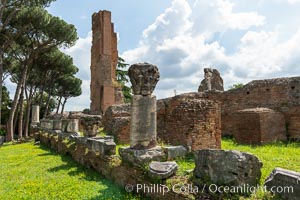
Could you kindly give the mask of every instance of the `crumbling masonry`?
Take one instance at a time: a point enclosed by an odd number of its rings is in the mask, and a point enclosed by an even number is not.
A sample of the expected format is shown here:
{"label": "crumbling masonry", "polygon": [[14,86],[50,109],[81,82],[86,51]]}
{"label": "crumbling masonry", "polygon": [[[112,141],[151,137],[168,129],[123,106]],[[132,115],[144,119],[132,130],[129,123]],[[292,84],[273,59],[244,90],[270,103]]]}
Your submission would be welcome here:
{"label": "crumbling masonry", "polygon": [[111,22],[111,13],[108,11],[102,11],[93,14],[92,19],[92,26],[93,34],[91,54],[91,102],[90,109],[92,114],[103,114],[110,105],[117,104],[123,104],[123,98],[121,88],[116,80],[116,67],[118,62],[117,39],[117,35],[114,31],[114,26]]}

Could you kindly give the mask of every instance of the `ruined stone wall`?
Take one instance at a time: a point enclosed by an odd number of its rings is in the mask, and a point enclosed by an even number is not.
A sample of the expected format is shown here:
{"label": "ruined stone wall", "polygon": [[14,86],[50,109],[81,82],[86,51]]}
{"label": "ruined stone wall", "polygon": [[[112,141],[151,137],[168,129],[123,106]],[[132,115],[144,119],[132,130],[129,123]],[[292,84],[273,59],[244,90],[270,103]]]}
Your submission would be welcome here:
{"label": "ruined stone wall", "polygon": [[221,148],[221,110],[220,105],[216,102],[203,98],[196,93],[190,93],[177,96],[167,99],[161,100],[160,104],[160,109],[158,109],[157,122],[158,137],[168,144],[177,145],[183,144],[191,147],[193,151],[200,149],[211,148],[216,149]]}
{"label": "ruined stone wall", "polygon": [[122,105],[117,105],[111,106],[107,109],[103,118],[103,124],[105,124],[104,129],[104,131],[110,134],[111,135],[113,135],[116,141],[125,144],[129,144],[130,142],[130,118],[131,120],[130,113],[131,105],[129,104],[124,104]]}
{"label": "ruined stone wall", "polygon": [[114,30],[114,26],[111,22],[111,13],[108,11],[102,11],[93,14],[92,19],[92,27],[93,35],[91,53],[91,104],[90,109],[93,114],[99,114],[104,113],[107,108],[111,105],[116,104],[123,103],[123,98],[118,95],[119,91],[119,87],[116,80],[116,68],[118,60],[117,41],[117,36]]}
{"label": "ruined stone wall", "polygon": [[[283,113],[289,137],[296,139],[300,139],[300,77],[295,77],[291,78],[282,78],[263,80],[256,80],[251,82],[247,84],[242,88],[231,90],[224,92],[206,92],[205,94],[210,99],[218,100],[222,102],[222,135],[232,135],[234,131],[235,125],[234,120],[240,120],[234,118],[234,115],[237,111],[247,109],[261,107],[269,108],[279,112]],[[274,123],[278,122],[273,121]]]}
{"label": "ruined stone wall", "polygon": [[224,91],[223,82],[223,80],[218,70],[216,69],[208,68],[204,68],[204,79],[202,80],[200,85],[198,89],[198,92],[211,91],[209,90],[220,91]]}
{"label": "ruined stone wall", "polygon": [[[202,95],[205,93],[188,93],[190,94],[185,94],[166,99],[158,100],[157,103],[157,135],[164,143],[174,145],[184,145],[191,146],[192,150],[208,148],[220,148],[221,144],[221,109],[219,103],[215,101],[208,100]],[[104,130],[115,137],[121,143],[129,143],[130,137],[130,104],[125,105],[110,106],[104,116]]]}
{"label": "ruined stone wall", "polygon": [[[70,155],[72,159],[81,164],[89,168],[93,169],[102,175],[106,178],[114,182],[123,188],[129,185],[135,186],[142,183],[150,186],[154,182],[145,174],[145,170],[141,170],[141,168],[133,166],[121,161],[120,157],[117,155],[107,155],[96,152],[88,148],[86,144],[77,141],[71,140],[69,138],[62,135],[56,135],[50,132],[44,131],[43,130],[35,132],[35,139],[39,140],[41,144],[45,145],[49,147],[53,150],[61,154]],[[172,200],[177,199],[182,200],[187,199],[192,194],[186,193],[177,193],[171,190],[168,192],[163,194],[160,192],[144,192],[141,190],[138,195],[152,199]],[[192,184],[190,181],[185,184]],[[196,197],[192,196],[192,200]],[[181,180],[185,180],[183,177]],[[164,181],[162,184],[166,184]]]}

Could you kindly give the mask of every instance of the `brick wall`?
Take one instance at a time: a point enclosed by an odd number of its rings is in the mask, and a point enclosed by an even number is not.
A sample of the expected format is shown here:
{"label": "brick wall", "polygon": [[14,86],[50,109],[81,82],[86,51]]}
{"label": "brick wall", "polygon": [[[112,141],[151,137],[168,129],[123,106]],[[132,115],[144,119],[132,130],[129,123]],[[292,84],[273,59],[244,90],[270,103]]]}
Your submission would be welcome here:
{"label": "brick wall", "polygon": [[222,104],[222,135],[232,135],[234,131],[234,114],[239,110],[261,107],[269,108],[279,112],[283,114],[284,118],[286,124],[289,137],[296,139],[300,139],[300,121],[299,123],[300,115],[300,77],[294,77],[290,78],[282,78],[262,80],[256,80],[246,84],[243,88],[231,90],[224,92],[207,92],[203,95],[208,97],[208,99],[219,100]]}
{"label": "brick wall", "polygon": [[160,108],[158,111],[157,122],[158,130],[157,128],[158,138],[162,139],[165,142],[174,145],[178,145],[182,144],[190,146],[193,151],[200,149],[210,148],[214,148],[216,149],[221,147],[221,112],[219,104],[217,102],[201,98],[195,93],[190,93],[176,96],[172,98],[161,100],[164,103],[160,103]]}
{"label": "brick wall", "polygon": [[[220,148],[221,144],[221,109],[218,102],[203,98],[202,93],[190,93],[188,94],[179,95],[171,98],[159,100],[157,102],[157,136],[165,143],[173,145],[177,145],[181,144],[191,146],[193,150],[208,148]],[[104,130],[116,137],[120,143],[129,143],[130,137],[130,104],[125,105],[116,105],[108,108],[104,116]]]}
{"label": "brick wall", "polygon": [[235,128],[233,132],[234,137],[238,143],[247,144],[263,144],[270,143],[283,140],[286,140],[286,136],[285,121],[283,114],[279,112],[266,108],[255,108],[251,109],[247,109],[238,111],[235,113],[233,123],[235,124]]}
{"label": "brick wall", "polygon": [[111,21],[111,13],[108,11],[101,11],[93,14],[92,19],[92,27],[93,35],[91,53],[91,102],[90,109],[93,114],[99,114],[104,113],[107,108],[111,105],[116,104],[123,104],[123,98],[118,95],[119,86],[116,83],[116,68],[118,60],[117,41],[117,36],[114,31],[114,27]]}

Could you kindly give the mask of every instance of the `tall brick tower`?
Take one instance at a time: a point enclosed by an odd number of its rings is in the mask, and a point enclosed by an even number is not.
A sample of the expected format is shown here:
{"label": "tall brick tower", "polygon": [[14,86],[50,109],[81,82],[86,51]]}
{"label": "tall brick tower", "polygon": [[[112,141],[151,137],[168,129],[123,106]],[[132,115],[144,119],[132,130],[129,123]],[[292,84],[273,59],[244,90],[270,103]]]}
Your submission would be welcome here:
{"label": "tall brick tower", "polygon": [[111,12],[107,11],[101,11],[93,14],[92,19],[92,27],[93,35],[91,53],[91,86],[90,84],[91,92],[91,103],[90,107],[91,113],[96,114],[100,114],[104,113],[106,109],[110,106],[114,104],[123,104],[123,98],[122,91],[120,86],[116,80],[116,68],[118,60],[117,39],[117,35],[114,31],[114,26],[111,20]]}

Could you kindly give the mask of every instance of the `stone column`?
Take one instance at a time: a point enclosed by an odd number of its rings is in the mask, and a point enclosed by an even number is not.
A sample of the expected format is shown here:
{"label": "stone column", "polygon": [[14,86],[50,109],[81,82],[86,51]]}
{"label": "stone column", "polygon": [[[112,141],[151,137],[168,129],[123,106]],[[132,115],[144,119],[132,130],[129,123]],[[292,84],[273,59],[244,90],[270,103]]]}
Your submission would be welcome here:
{"label": "stone column", "polygon": [[133,149],[148,149],[156,146],[156,137],[157,133],[156,128],[156,97],[151,95],[158,81],[160,76],[157,67],[153,65],[146,63],[142,63],[140,64],[135,64],[130,67],[128,72],[132,86],[134,96],[132,100],[131,114],[130,135],[130,147]]}
{"label": "stone column", "polygon": [[39,105],[33,105],[32,108],[32,117],[31,124],[34,125],[38,124],[40,121],[39,112],[40,110]]}

